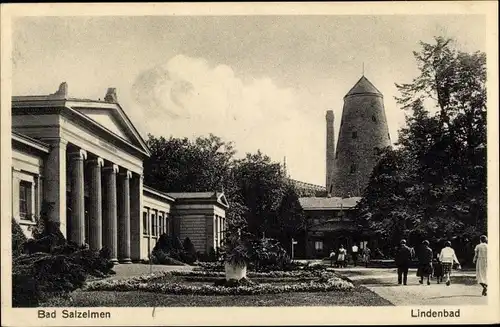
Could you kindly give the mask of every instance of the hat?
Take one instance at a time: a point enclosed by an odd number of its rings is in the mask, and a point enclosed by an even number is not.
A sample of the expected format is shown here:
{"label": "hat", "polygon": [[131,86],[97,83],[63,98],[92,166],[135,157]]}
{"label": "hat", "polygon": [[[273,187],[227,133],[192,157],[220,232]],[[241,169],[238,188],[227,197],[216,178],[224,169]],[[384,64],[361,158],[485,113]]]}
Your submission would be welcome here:
{"label": "hat", "polygon": [[400,244],[406,244],[406,240],[404,239],[403,238],[400,242]]}
{"label": "hat", "polygon": [[424,245],[429,245],[429,241],[427,240],[425,240],[421,243]]}

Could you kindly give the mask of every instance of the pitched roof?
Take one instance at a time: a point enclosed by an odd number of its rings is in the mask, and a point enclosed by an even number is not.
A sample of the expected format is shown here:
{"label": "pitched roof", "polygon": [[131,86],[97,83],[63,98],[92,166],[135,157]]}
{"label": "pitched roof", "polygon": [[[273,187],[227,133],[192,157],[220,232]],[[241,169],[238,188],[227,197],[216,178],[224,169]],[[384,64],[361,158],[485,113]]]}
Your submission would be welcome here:
{"label": "pitched roof", "polygon": [[362,76],[346,95],[345,97],[354,95],[365,94],[374,94],[382,96],[382,93],[364,76]]}
{"label": "pitched roof", "polygon": [[340,209],[351,209],[355,207],[357,203],[361,200],[361,197],[342,198],[338,197],[302,197],[304,198],[299,198],[299,202],[304,210],[317,210]]}
{"label": "pitched roof", "polygon": [[41,141],[15,131],[12,131],[12,140],[15,141],[19,142],[28,146],[32,148],[34,148],[43,152],[48,153],[50,149],[49,145]]}
{"label": "pitched roof", "polygon": [[197,200],[214,201],[226,207],[230,206],[229,205],[227,200],[225,197],[224,193],[220,192],[168,192],[167,195],[177,200],[186,200],[184,201]]}

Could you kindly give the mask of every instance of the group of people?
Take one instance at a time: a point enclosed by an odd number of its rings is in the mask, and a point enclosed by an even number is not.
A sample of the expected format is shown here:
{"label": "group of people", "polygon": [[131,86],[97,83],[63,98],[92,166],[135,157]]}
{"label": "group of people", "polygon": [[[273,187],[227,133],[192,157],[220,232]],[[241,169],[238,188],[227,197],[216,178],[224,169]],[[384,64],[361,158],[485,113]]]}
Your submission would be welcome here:
{"label": "group of people", "polygon": [[[346,250],[342,244],[336,254],[333,249],[330,253],[329,257],[331,266],[335,265],[338,267],[347,267],[348,258],[347,257],[347,248]],[[367,267],[370,260],[370,255],[371,251],[366,245],[361,251],[361,258],[363,263]],[[354,266],[357,266],[359,258],[360,251],[358,245],[354,244],[351,249],[351,254]]]}
{"label": "group of people", "polygon": [[[425,279],[428,286],[430,282],[431,275],[435,277],[438,284],[444,281],[448,287],[451,283],[450,276],[455,263],[457,269],[461,268],[454,250],[451,246],[451,242],[446,241],[444,246],[435,258],[433,252],[429,245],[429,241],[423,240],[421,249],[417,252],[418,263],[417,276],[420,277],[419,283],[423,284]],[[483,234],[480,238],[480,243],[475,248],[473,261],[476,265],[476,277],[477,281],[482,287],[482,295],[487,296],[487,237]],[[405,240],[403,239],[397,252],[395,260],[396,261],[398,277],[398,284],[407,285],[407,279],[409,267],[412,259],[415,255],[414,249],[407,246]]]}

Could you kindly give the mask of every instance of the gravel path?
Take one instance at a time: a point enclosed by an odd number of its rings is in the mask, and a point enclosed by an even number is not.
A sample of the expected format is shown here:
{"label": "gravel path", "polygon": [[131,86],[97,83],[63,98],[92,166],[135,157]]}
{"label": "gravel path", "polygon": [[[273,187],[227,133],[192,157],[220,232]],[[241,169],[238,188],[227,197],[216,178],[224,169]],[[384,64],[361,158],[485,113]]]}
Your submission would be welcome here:
{"label": "gravel path", "polygon": [[410,270],[408,277],[408,285],[405,286],[397,284],[397,274],[395,269],[359,268],[348,268],[346,269],[336,269],[336,272],[351,279],[355,283],[364,286],[395,305],[487,305],[487,297],[481,296],[481,287],[474,282],[475,271],[453,271],[451,280],[452,284],[449,287],[444,284],[437,284],[435,280],[431,280],[431,285],[423,285],[419,284],[415,269]]}

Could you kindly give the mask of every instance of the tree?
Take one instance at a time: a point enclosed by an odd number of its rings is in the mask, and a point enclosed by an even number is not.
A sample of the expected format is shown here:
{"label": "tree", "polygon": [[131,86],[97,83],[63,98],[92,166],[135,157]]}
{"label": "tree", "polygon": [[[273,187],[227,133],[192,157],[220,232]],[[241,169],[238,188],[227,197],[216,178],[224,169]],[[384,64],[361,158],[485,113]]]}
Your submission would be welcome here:
{"label": "tree", "polygon": [[399,131],[398,149],[387,150],[374,170],[362,201],[359,205],[360,212],[359,219],[361,223],[374,229],[382,236],[393,241],[399,237],[419,234],[435,240],[465,234],[472,236],[486,231],[486,81],[485,53],[466,53],[455,49],[453,40],[437,37],[434,44],[421,43],[422,50],[414,53],[420,73],[410,84],[396,84],[401,94],[396,100],[407,113],[406,120],[407,126]]}
{"label": "tree", "polygon": [[151,150],[151,157],[145,160],[144,165],[145,174],[144,179],[147,185],[166,192],[194,192],[220,190],[231,185],[229,180],[231,165],[235,151],[232,143],[224,141],[218,137],[211,134],[207,137],[199,137],[192,142],[185,138],[181,139],[175,138],[166,139],[162,137],[155,137],[149,134],[148,145]]}
{"label": "tree", "polygon": [[234,168],[234,179],[238,193],[244,206],[248,209],[246,215],[248,225],[247,230],[254,235],[258,236],[270,229],[271,221],[271,217],[277,210],[283,197],[284,191],[284,178],[280,163],[272,163],[270,158],[259,151],[255,154],[249,154],[243,159],[236,161]]}

